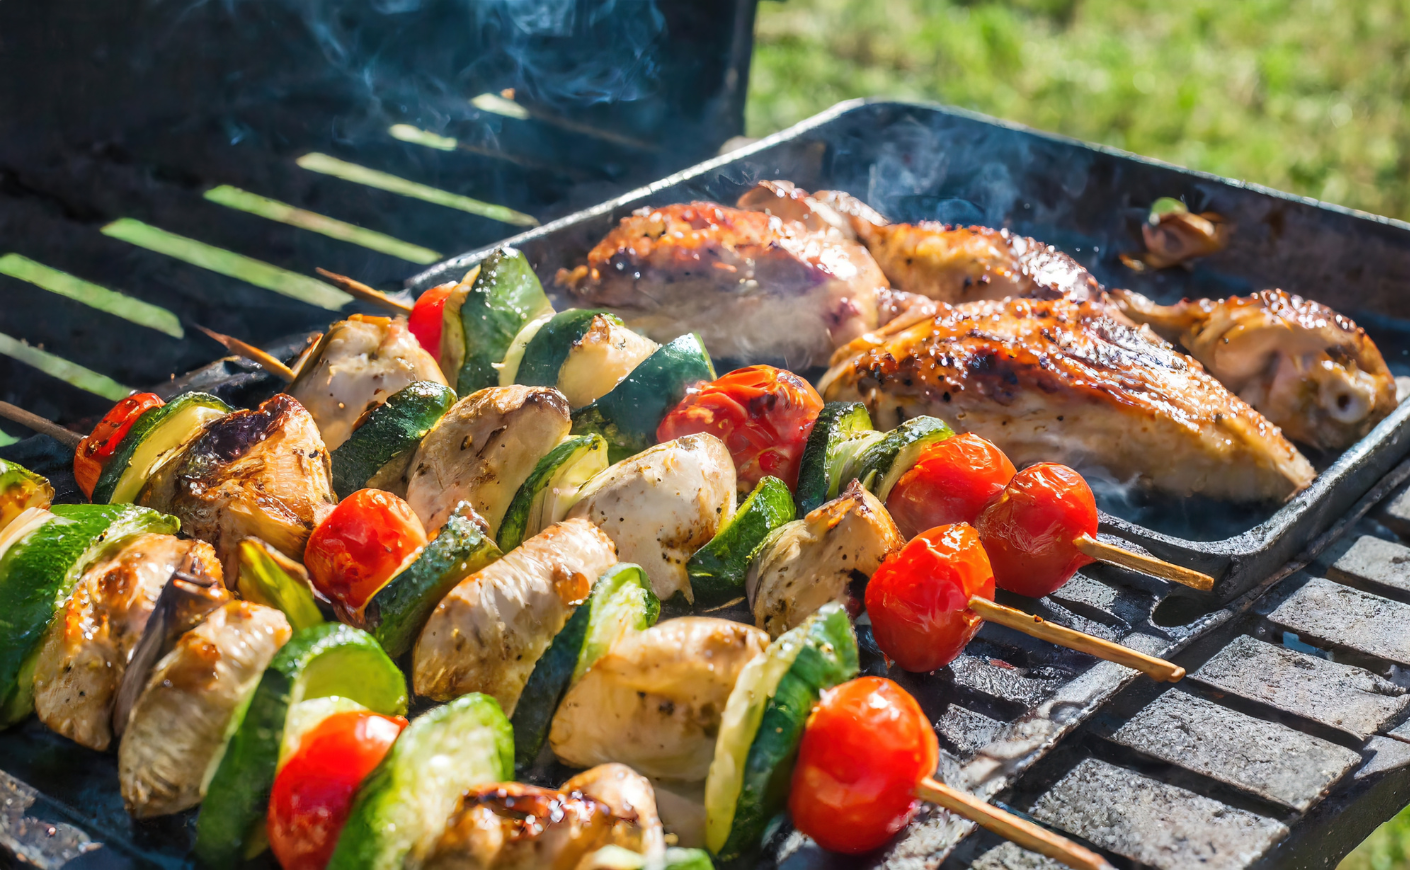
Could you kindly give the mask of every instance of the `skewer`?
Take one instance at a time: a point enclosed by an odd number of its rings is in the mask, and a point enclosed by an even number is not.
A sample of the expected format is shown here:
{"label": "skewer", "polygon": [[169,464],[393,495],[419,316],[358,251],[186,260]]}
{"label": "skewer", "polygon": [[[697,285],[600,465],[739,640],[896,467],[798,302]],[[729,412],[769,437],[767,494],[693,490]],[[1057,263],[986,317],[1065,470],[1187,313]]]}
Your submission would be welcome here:
{"label": "skewer", "polygon": [[321,268],[315,268],[318,273],[328,279],[342,290],[359,299],[395,312],[408,315],[413,311],[413,306],[404,302],[397,300],[370,286],[349,277]]}
{"label": "skewer", "polygon": [[934,803],[981,826],[1023,848],[1053,859],[1078,870],[1111,870],[1110,865],[1099,855],[1057,834],[1019,817],[991,805],[970,794],[952,788],[930,777],[926,777],[916,786],[915,795],[923,800]]}
{"label": "skewer", "polygon": [[1141,554],[1106,543],[1084,534],[1074,540],[1074,546],[1084,554],[1098,561],[1114,564],[1144,573],[1201,591],[1208,592],[1213,588],[1214,580],[1212,576],[1150,556]]}
{"label": "skewer", "polygon": [[7,402],[0,401],[0,416],[24,426],[34,431],[48,436],[59,442],[69,449],[75,449],[82,440],[83,436],[48,420]]}
{"label": "skewer", "polygon": [[1137,670],[1155,680],[1165,682],[1177,682],[1185,676],[1185,669],[1172,663],[1078,631],[1051,623],[1038,616],[999,604],[975,595],[969,601],[969,608],[985,620],[999,624],[1036,638],[1078,651]]}
{"label": "skewer", "polygon": [[197,324],[196,328],[223,346],[232,353],[254,362],[266,371],[289,384],[295,379],[294,371],[280,360],[262,349],[234,337],[215,332]]}

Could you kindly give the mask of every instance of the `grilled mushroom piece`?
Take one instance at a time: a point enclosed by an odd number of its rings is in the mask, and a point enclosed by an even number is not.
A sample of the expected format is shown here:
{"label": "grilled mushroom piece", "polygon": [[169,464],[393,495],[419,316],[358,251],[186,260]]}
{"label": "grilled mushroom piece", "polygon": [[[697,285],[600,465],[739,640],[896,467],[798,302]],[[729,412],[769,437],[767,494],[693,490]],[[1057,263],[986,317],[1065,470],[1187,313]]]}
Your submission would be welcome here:
{"label": "grilled mushroom piece", "polygon": [[305,406],[319,427],[325,445],[330,452],[346,441],[363,414],[406,386],[419,381],[432,381],[445,385],[446,381],[435,358],[422,347],[403,319],[354,314],[347,319],[333,324],[310,353],[299,363],[295,378],[287,392]]}
{"label": "grilled mushroom piece", "polygon": [[93,566],[80,578],[72,594],[48,630],[37,660],[34,679],[36,715],[49,729],[96,751],[106,750],[111,742],[113,705],[131,656],[142,636],[164,584],[187,561],[198,562],[218,579],[222,572],[213,548],[205,542],[182,540],[170,535],[150,534],[135,537],[111,557]]}
{"label": "grilled mushroom piece", "polygon": [[723,712],[740,670],[769,644],[764,631],[732,621],[705,617],[686,617],[667,621],[624,639],[568,690],[552,722],[549,739],[554,754],[567,765],[585,767],[614,761],[624,763],[645,775],[687,781],[703,780],[707,776]]}
{"label": "grilled mushroom piece", "polygon": [[267,664],[292,633],[284,615],[275,609],[233,600],[210,614],[200,625],[183,635],[173,650],[158,663],[134,709],[119,748],[119,777],[122,796],[129,813],[139,819],[179,812],[199,804],[211,768],[220,761],[232,716],[254,689]]}
{"label": "grilled mushroom piece", "polygon": [[841,496],[773,532],[752,564],[746,580],[746,590],[757,625],[775,638],[801,623],[826,603],[837,601],[855,612],[861,610],[855,594],[888,555],[904,546],[905,540],[881,502],[854,479]]}
{"label": "grilled mushroom piece", "polygon": [[711,434],[697,434],[659,444],[606,470],[587,483],[568,516],[585,518],[600,528],[615,542],[619,559],[643,566],[659,599],[666,601],[678,593],[693,598],[686,563],[733,515],[736,484],[734,463],[724,443]]}
{"label": "grilled mushroom piece", "polygon": [[583,520],[568,520],[546,529],[492,564],[460,582],[435,608],[418,638],[413,654],[413,683],[416,693],[442,702],[473,691],[493,696],[510,716],[537,661],[577,607],[586,598],[598,576],[617,561],[611,539]]}
{"label": "grilled mushroom piece", "polygon": [[138,502],[179,517],[184,533],[213,544],[228,577],[238,576],[238,542],[251,535],[262,539],[292,558],[301,559],[311,531],[337,501],[332,491],[330,458],[312,416],[298,401],[286,394],[277,394],[253,410],[237,410],[211,423],[179,460],[170,463],[147,483]]}
{"label": "grilled mushroom piece", "polygon": [[517,490],[543,456],[567,435],[571,427],[568,401],[554,388],[516,385],[483,389],[459,400],[425,437],[410,464],[406,499],[430,533],[444,524],[457,504],[465,500],[490,523],[492,537],[496,536],[504,515]]}

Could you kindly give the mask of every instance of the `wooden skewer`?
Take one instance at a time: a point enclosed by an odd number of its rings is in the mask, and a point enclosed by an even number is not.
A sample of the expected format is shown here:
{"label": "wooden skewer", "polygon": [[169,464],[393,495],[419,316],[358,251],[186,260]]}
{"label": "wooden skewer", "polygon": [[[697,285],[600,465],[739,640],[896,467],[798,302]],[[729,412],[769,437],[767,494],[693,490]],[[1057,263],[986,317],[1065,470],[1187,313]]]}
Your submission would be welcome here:
{"label": "wooden skewer", "polygon": [[197,324],[196,328],[225,347],[232,353],[254,362],[266,371],[288,383],[292,382],[295,376],[293,370],[280,360],[262,349],[234,337],[215,332]]}
{"label": "wooden skewer", "polygon": [[1155,558],[1102,542],[1084,533],[1073,542],[1076,548],[1086,555],[1098,561],[1115,564],[1206,592],[1213,588],[1214,579],[1209,575]]}
{"label": "wooden skewer", "polygon": [[22,425],[36,432],[49,436],[71,450],[76,448],[83,438],[81,434],[73,432],[51,421],[4,401],[0,401],[0,416]]}
{"label": "wooden skewer", "polygon": [[1100,856],[1060,835],[991,805],[970,794],[952,788],[928,776],[917,785],[915,793],[917,797],[936,804],[975,823],[1021,847],[1053,859],[1078,870],[1112,870],[1111,866]]}
{"label": "wooden skewer", "polygon": [[970,609],[986,621],[997,623],[1039,639],[1044,640],[1137,670],[1158,681],[1175,682],[1185,677],[1185,669],[1172,663],[1078,631],[1051,623],[1040,617],[999,604],[975,595],[969,602]]}
{"label": "wooden skewer", "polygon": [[414,306],[392,298],[386,294],[352,278],[321,268],[316,268],[318,273],[331,281],[341,289],[359,299],[398,313],[410,315]]}

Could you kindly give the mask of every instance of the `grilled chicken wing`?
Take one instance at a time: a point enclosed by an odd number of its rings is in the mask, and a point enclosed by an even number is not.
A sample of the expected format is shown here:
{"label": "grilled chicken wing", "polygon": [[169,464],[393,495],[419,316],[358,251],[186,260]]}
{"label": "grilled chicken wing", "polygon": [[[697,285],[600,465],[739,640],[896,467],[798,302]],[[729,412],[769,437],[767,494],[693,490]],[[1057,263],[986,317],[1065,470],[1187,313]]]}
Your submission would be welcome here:
{"label": "grilled chicken wing", "polygon": [[154,669],[133,711],[119,750],[119,774],[122,797],[130,814],[139,819],[179,812],[200,803],[210,767],[218,762],[232,716],[255,687],[269,661],[290,636],[290,628],[281,611],[246,602],[233,600],[214,612],[197,627],[186,633]]}
{"label": "grilled chicken wing", "polygon": [[108,559],[93,566],[80,578],[73,592],[46,634],[35,668],[35,706],[38,717],[50,729],[86,747],[103,752],[112,740],[112,706],[131,654],[144,631],[160,591],[174,572],[189,559],[199,560],[207,571],[220,578],[221,570],[213,548],[205,542],[182,540],[170,535],[150,534],[136,537]]}
{"label": "grilled chicken wing", "polygon": [[361,416],[404,387],[419,381],[432,381],[445,385],[446,380],[435,358],[422,347],[403,319],[354,314],[346,320],[333,324],[308,356],[299,363],[296,377],[286,391],[307,408],[319,428],[325,445],[330,452],[347,440]]}
{"label": "grilled chicken wing", "polygon": [[238,576],[238,542],[249,536],[259,537],[292,558],[301,560],[311,531],[336,502],[331,485],[330,458],[312,417],[298,401],[286,394],[277,394],[253,410],[237,410],[211,423],[179,459],[169,463],[149,481],[138,500],[142,504],[179,517],[183,533],[213,544],[221,559],[226,577]]}
{"label": "grilled chicken wing", "polygon": [[1268,421],[1188,359],[1151,335],[1113,321],[1098,307],[1061,300],[1014,299],[943,307],[936,317],[861,339],[838,351],[836,366],[823,378],[822,391],[828,400],[862,400],[880,427],[892,428],[905,418],[926,414],[942,417],[959,431],[977,431],[1001,447],[1018,466],[1046,460],[1106,469],[1122,480],[1137,476],[1161,490],[1240,501],[1283,498],[1307,486],[1315,474],[1310,464]]}
{"label": "grilled chicken wing", "polygon": [[781,358],[794,368],[822,363],[834,346],[876,327],[882,298],[888,291],[885,277],[865,249],[834,231],[816,231],[794,221],[704,201],[642,210],[624,219],[588,254],[586,266],[560,271],[557,281],[585,305],[610,309],[632,327],[661,342],[687,331],[699,332],[711,354],[736,359]]}
{"label": "grilled chicken wing", "polygon": [[1207,371],[1274,423],[1291,439],[1322,449],[1346,449],[1397,407],[1395,382],[1378,349],[1360,326],[1326,307],[1281,290],[1266,290],[1250,296],[1186,301],[1163,307],[1135,292],[1115,289],[1111,295],[1129,319],[1148,325],[1167,340],[1181,344]]}
{"label": "grilled chicken wing", "polygon": [[565,520],[526,541],[499,560],[462,581],[435,608],[417,640],[413,657],[413,682],[416,693],[442,702],[476,690],[495,697],[507,715],[512,715],[520,695],[536,663],[576,608],[587,596],[598,576],[617,561],[612,540],[584,520]]}
{"label": "grilled chicken wing", "polygon": [[646,776],[688,781],[703,780],[708,773],[723,712],[735,682],[744,665],[768,646],[768,636],[761,630],[732,621],[703,617],[687,617],[665,621],[643,632],[630,635],[599,661],[567,692],[554,717],[549,738],[554,754],[566,764],[583,767],[615,761],[625,763]]}

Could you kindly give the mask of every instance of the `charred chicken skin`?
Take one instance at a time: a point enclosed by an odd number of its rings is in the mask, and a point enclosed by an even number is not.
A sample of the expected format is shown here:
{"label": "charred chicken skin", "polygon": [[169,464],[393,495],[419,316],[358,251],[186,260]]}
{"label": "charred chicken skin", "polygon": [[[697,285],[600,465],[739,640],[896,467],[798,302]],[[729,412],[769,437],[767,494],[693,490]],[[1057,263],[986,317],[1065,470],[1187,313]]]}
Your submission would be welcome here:
{"label": "charred chicken skin", "polygon": [[1100,307],[1063,300],[1012,299],[941,307],[939,315],[908,326],[901,324],[840,349],[821,387],[825,399],[864,401],[880,428],[890,429],[905,419],[927,413],[944,418],[958,431],[983,433],[1020,466],[1043,461],[1104,468],[1122,480],[1137,477],[1159,489],[1181,495],[1196,493],[1237,502],[1284,498],[1308,485],[1316,472],[1272,424],[1184,356],[1147,332],[1114,321]]}

